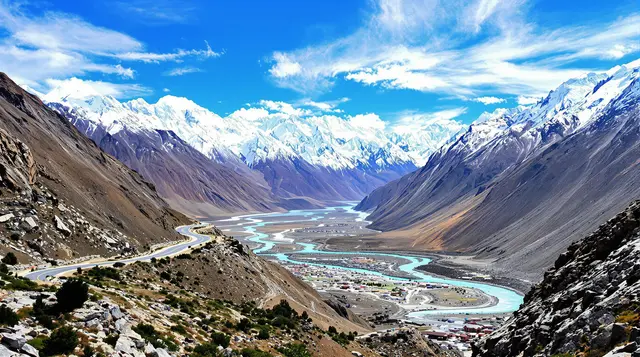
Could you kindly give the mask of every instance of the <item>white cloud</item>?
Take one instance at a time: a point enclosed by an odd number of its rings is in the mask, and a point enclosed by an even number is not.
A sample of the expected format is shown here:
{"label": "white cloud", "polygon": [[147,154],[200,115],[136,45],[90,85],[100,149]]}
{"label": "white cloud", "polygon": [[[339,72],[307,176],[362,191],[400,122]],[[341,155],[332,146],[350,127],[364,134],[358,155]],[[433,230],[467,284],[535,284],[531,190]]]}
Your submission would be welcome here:
{"label": "white cloud", "polygon": [[[218,57],[221,53],[213,51],[207,42],[204,49],[196,50],[181,50],[167,54],[157,54],[144,52],[145,46],[139,41],[129,35],[106,28],[93,25],[74,15],[60,12],[45,12],[37,15],[29,12],[18,2],[12,3],[0,0],[0,69],[22,84],[38,90],[43,90],[47,88],[46,80],[53,78],[64,78],[84,76],[93,73],[111,75],[125,79],[135,78],[136,70],[122,64],[118,58],[134,57],[138,56],[139,60],[145,62],[153,61],[153,54],[164,60],[183,61],[186,57],[203,58]],[[136,84],[125,84],[118,93],[144,93],[143,86]]]}
{"label": "white cloud", "polygon": [[180,76],[191,73],[195,73],[202,72],[202,69],[194,67],[182,67],[178,68],[175,68],[168,71],[164,73],[164,75],[171,76]]}
{"label": "white cloud", "polygon": [[486,96],[482,97],[477,97],[472,100],[481,103],[485,105],[489,105],[501,103],[505,103],[507,99],[489,96]]}
{"label": "white cloud", "polygon": [[166,53],[140,52],[129,52],[116,54],[114,57],[122,60],[133,61],[140,61],[146,63],[174,62],[178,62],[187,57],[212,58],[219,57],[225,53],[223,52],[217,52],[213,51],[207,41],[205,41],[206,48],[202,50],[187,50],[179,49],[174,52]]}
{"label": "white cloud", "polygon": [[283,78],[299,74],[301,71],[301,67],[299,63],[291,61],[285,54],[278,52],[273,54],[273,59],[276,64],[268,70],[272,75],[277,78]]}
{"label": "white cloud", "polygon": [[48,88],[48,92],[44,99],[47,100],[57,100],[63,96],[70,96],[74,98],[84,98],[97,95],[112,96],[119,99],[147,95],[152,93],[151,89],[137,84],[122,84],[99,81],[84,80],[73,77],[65,80],[49,79],[44,82]]}
{"label": "white cloud", "polygon": [[348,118],[349,123],[354,126],[359,128],[368,129],[384,130],[387,124],[376,114],[370,113],[368,114],[359,114]]}
{"label": "white cloud", "polygon": [[580,59],[591,58],[612,59],[638,52],[640,36],[640,15],[630,14],[607,24],[591,24],[587,26],[569,26],[554,28],[542,28],[528,21],[526,0],[485,0],[465,1],[413,0],[375,0],[373,9],[360,28],[351,34],[320,45],[302,48],[287,52],[277,51],[270,57],[273,62],[269,72],[277,84],[303,93],[325,91],[339,79],[390,89],[406,89],[446,94],[461,97],[485,97],[489,94],[536,96],[547,92],[566,80],[594,69],[572,64]]}
{"label": "white cloud", "polygon": [[125,16],[129,19],[133,19],[148,25],[160,25],[178,23],[185,23],[189,21],[193,18],[197,8],[189,4],[189,1],[155,0],[131,0],[127,1],[119,1],[109,5],[115,8],[117,14]]}
{"label": "white cloud", "polygon": [[260,120],[269,117],[270,114],[269,111],[263,108],[255,108],[242,108],[233,112],[230,117],[238,119],[242,119],[247,121],[251,121],[251,122]]}
{"label": "white cloud", "polygon": [[334,100],[322,101],[316,101],[309,99],[304,99],[297,102],[298,106],[303,106],[315,108],[323,112],[332,112],[339,113],[343,110],[336,108],[341,104],[349,101],[351,99],[345,97]]}
{"label": "white cloud", "polygon": [[163,92],[168,93],[170,92],[170,89],[168,88],[163,88]]}
{"label": "white cloud", "polygon": [[519,105],[528,105],[535,104],[542,98],[540,97],[534,97],[522,96],[518,96],[516,100]]}
{"label": "white cloud", "polygon": [[406,111],[398,113],[397,117],[390,125],[390,129],[397,134],[409,134],[413,132],[420,132],[425,126],[432,125],[439,125],[449,127],[453,125],[456,125],[462,128],[462,124],[453,120],[456,118],[466,113],[468,109],[465,107],[459,107],[457,108],[447,109],[434,112],[428,112]]}
{"label": "white cloud", "polygon": [[261,100],[258,104],[264,108],[272,112],[276,112],[281,113],[287,115],[296,116],[300,117],[310,115],[313,113],[307,109],[299,108],[295,108],[292,104],[280,101]]}

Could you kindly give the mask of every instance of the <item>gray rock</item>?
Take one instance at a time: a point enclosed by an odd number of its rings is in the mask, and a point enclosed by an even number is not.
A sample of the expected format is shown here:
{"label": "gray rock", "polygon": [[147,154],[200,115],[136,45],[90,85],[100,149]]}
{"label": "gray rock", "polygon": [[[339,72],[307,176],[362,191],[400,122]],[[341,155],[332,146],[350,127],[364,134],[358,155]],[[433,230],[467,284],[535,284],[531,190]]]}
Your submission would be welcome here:
{"label": "gray rock", "polygon": [[4,223],[15,217],[14,216],[13,213],[7,213],[9,214],[5,214],[1,216],[0,217],[0,223]]}
{"label": "gray rock", "polygon": [[118,332],[123,333],[128,326],[127,327],[128,323],[124,318],[122,318],[115,321],[114,326],[114,327]]}
{"label": "gray rock", "polygon": [[165,349],[161,348],[157,348],[156,351],[156,353],[154,357],[172,357]]}
{"label": "gray rock", "polygon": [[20,350],[26,342],[26,339],[24,335],[19,334],[15,333],[16,334],[10,333],[5,333],[3,334],[2,335],[2,344],[3,344],[15,350]]}
{"label": "gray rock", "polygon": [[91,328],[96,327],[96,328],[101,325],[101,320],[97,318],[90,320],[84,323],[87,328]]}
{"label": "gray rock", "polygon": [[148,343],[147,343],[144,349],[144,353],[148,355],[157,355],[157,353],[156,349],[152,344]]}
{"label": "gray rock", "polygon": [[124,317],[124,315],[121,311],[119,307],[120,306],[115,306],[110,309],[110,313],[114,320],[116,320],[120,319]]}
{"label": "gray rock", "polygon": [[118,339],[115,346],[115,351],[124,353],[132,355],[137,350],[134,343],[131,339],[126,336],[121,335]]}
{"label": "gray rock", "polygon": [[56,229],[62,233],[66,236],[72,235],[71,234],[72,232],[71,231],[64,222],[63,220],[56,215],[55,217],[54,215],[54,221]]}
{"label": "gray rock", "polygon": [[0,357],[12,357],[16,355],[16,353],[10,350],[10,349],[3,345],[0,345]]}
{"label": "gray rock", "polygon": [[28,344],[24,344],[20,350],[23,353],[33,357],[39,357],[39,351],[34,347]]}

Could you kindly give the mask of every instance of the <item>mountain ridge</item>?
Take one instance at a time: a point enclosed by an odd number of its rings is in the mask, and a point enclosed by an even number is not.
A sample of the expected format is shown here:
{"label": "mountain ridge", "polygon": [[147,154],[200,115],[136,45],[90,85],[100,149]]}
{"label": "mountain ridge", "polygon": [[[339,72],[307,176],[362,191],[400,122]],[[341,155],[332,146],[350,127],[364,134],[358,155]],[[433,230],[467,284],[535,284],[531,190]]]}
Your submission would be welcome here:
{"label": "mountain ridge", "polygon": [[[417,160],[459,130],[461,124],[447,120],[431,123],[439,129],[427,140],[408,139],[403,141],[399,136],[389,134],[378,128],[363,127],[350,119],[333,115],[312,115],[308,110],[295,108],[285,103],[262,101],[262,107],[243,108],[223,118],[187,99],[173,96],[164,96],[154,104],[147,103],[143,98],[121,103],[113,97],[100,95],[79,81],[68,88],[55,88],[43,97],[46,102],[81,127],[84,132],[99,144],[105,135],[134,137],[134,133],[141,138],[156,130],[170,131],[194,149],[211,160],[213,166],[220,164],[249,178],[238,177],[238,181],[248,181],[260,187],[265,185],[271,189],[270,195],[262,193],[256,197],[263,209],[243,203],[232,208],[247,211],[272,211],[279,208],[301,207],[310,208],[319,206],[318,201],[359,200],[376,187],[416,169]],[[244,195],[238,190],[216,190],[211,191],[227,199]],[[219,202],[205,198],[198,202],[208,207],[221,209]],[[195,192],[187,192],[178,199],[198,203],[189,199]],[[164,185],[162,176],[151,179],[160,187]],[[140,164],[137,169],[143,170]]]}
{"label": "mountain ridge", "polygon": [[[638,68],[633,65],[617,67],[604,74],[590,75],[567,82],[531,107],[497,111],[478,120],[452,144],[444,146],[432,155],[424,167],[373,192],[359,204],[358,209],[371,211],[372,228],[385,231],[399,230],[411,235],[404,243],[416,247],[425,246],[477,254],[481,257],[494,259],[506,269],[520,269],[530,278],[534,278],[551,262],[549,258],[560,252],[572,241],[623,208],[629,200],[640,196],[640,189],[630,184],[638,179],[639,170],[634,158],[638,156]],[[577,203],[587,204],[600,208],[580,211]],[[535,257],[541,250],[546,251],[546,258]]]}

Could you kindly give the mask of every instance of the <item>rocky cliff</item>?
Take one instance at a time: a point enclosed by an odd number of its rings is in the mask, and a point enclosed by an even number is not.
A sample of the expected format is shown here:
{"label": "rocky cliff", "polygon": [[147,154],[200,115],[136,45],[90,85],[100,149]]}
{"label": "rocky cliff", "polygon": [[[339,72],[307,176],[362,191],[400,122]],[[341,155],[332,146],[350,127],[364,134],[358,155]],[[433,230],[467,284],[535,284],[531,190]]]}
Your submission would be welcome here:
{"label": "rocky cliff", "polygon": [[526,295],[524,303],[507,324],[474,346],[474,356],[591,356],[640,356],[640,201],[636,201],[627,209],[603,225],[588,237],[571,245],[555,262],[554,267],[547,271],[543,280]]}

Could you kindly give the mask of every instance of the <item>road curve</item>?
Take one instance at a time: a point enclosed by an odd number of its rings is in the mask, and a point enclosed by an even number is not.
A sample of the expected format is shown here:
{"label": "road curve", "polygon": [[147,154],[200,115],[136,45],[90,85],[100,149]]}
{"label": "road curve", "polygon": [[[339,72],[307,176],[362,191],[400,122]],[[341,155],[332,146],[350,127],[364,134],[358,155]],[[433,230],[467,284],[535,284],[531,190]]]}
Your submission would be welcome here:
{"label": "road curve", "polygon": [[180,226],[175,229],[181,234],[191,238],[191,240],[163,248],[147,255],[117,260],[106,260],[99,262],[83,263],[61,266],[56,266],[26,273],[24,276],[29,279],[39,281],[46,281],[48,277],[54,277],[71,271],[75,271],[79,268],[92,268],[98,266],[111,266],[118,262],[127,264],[139,261],[149,261],[153,258],[159,259],[165,257],[175,255],[187,250],[193,246],[205,243],[211,240],[210,236],[200,234],[192,232],[191,228],[202,226],[202,224],[195,224],[193,225]]}

